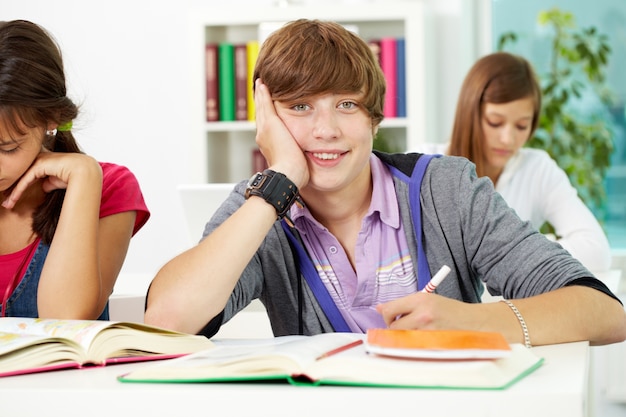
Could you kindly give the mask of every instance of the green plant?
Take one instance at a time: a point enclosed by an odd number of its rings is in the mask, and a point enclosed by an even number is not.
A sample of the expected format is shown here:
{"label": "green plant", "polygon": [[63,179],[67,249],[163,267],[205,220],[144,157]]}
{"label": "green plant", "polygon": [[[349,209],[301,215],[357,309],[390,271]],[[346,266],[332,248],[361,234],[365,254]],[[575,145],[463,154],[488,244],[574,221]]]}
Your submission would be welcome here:
{"label": "green plant", "polygon": [[383,152],[389,153],[393,153],[398,152],[397,147],[393,145],[392,141],[388,138],[384,131],[379,130],[374,138],[373,145],[373,149]]}
{"label": "green plant", "polygon": [[[536,135],[528,141],[527,146],[546,150],[557,163],[567,174],[583,201],[598,215],[606,203],[606,193],[604,183],[614,145],[614,131],[606,119],[609,107],[613,100],[605,81],[605,73],[611,51],[607,36],[598,32],[595,27],[578,29],[573,14],[553,8],[539,13],[538,24],[551,27],[550,57],[548,68],[544,72],[537,69],[542,91],[542,109]],[[499,36],[498,50],[504,50],[507,45],[517,41],[518,35],[512,31]],[[580,99],[592,97],[597,104],[594,110],[580,109]]]}

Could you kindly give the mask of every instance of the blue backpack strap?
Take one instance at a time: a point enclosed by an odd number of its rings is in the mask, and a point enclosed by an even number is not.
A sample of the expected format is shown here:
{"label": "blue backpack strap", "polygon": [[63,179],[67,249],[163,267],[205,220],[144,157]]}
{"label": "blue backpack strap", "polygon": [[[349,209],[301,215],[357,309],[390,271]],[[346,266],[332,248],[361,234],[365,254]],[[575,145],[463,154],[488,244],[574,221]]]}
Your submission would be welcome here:
{"label": "blue backpack strap", "polygon": [[[320,278],[318,273],[300,241],[294,234],[284,218],[281,224],[298,258],[297,260],[301,272],[336,332],[352,332]],[[422,289],[430,280],[430,270],[423,246],[420,196],[422,180],[426,169],[432,158],[441,156],[439,155],[422,154],[417,161],[409,181],[409,196],[416,235],[418,256],[418,290]]]}
{"label": "blue backpack strap", "polygon": [[434,154],[424,154],[419,157],[415,166],[409,182],[409,198],[416,237],[418,257],[417,264],[418,262],[418,290],[421,291],[429,281],[431,276],[428,261],[426,257],[423,245],[423,233],[422,228],[421,205],[420,198],[422,181],[426,169],[432,158],[442,156]]}
{"label": "blue backpack strap", "polygon": [[300,270],[310,288],[313,292],[321,307],[336,332],[351,332],[350,328],[346,322],[327,289],[321,280],[317,271],[312,261],[305,250],[302,244],[294,234],[284,218],[281,224],[293,248],[295,249],[297,257],[296,262],[299,263]]}

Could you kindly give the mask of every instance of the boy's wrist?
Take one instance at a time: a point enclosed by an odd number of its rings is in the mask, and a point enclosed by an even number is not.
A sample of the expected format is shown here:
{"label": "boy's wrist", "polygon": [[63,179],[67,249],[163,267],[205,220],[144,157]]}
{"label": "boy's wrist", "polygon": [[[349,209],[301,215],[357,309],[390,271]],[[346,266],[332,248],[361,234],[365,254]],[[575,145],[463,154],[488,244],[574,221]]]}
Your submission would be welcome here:
{"label": "boy's wrist", "polygon": [[259,196],[275,208],[278,219],[282,219],[286,214],[291,206],[295,201],[298,195],[298,188],[292,181],[283,174],[266,168],[263,172],[256,172],[250,179],[245,194],[246,200],[251,196]]}

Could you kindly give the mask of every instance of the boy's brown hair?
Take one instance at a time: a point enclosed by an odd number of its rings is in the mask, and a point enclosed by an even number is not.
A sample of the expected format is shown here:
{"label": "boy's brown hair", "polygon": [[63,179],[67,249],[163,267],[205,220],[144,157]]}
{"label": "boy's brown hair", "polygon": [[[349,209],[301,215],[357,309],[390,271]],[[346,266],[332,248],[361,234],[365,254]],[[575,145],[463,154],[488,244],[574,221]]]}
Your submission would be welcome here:
{"label": "boy's brown hair", "polygon": [[362,104],[370,115],[373,128],[383,120],[383,108],[386,85],[384,76],[377,60],[367,43],[357,35],[335,22],[315,20],[300,19],[288,23],[271,34],[264,42],[259,52],[254,73],[254,79],[261,79],[264,84],[268,86],[274,100],[283,101],[294,101],[306,96],[313,96],[330,92],[363,93]]}

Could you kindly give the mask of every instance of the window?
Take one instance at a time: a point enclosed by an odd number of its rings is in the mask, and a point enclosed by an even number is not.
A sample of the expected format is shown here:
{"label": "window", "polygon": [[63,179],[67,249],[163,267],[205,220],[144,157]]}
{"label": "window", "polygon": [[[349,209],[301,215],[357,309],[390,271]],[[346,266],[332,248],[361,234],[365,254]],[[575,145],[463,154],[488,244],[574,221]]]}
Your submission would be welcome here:
{"label": "window", "polygon": [[[623,70],[626,66],[626,3],[622,0],[600,0],[592,2],[585,0],[555,0],[548,4],[542,0],[492,0],[492,40],[493,50],[497,49],[497,42],[501,34],[512,31],[519,35],[514,48],[508,49],[525,57],[531,61],[539,74],[549,58],[549,43],[547,29],[536,23],[539,12],[554,7],[573,13],[578,27],[585,28],[593,26],[608,36],[612,51],[609,60],[607,79],[609,85],[616,98],[615,104],[606,115],[607,123],[614,127],[614,149],[611,159],[611,164],[605,183],[608,199],[601,213],[596,213],[603,223],[612,248],[617,249],[626,249],[626,115],[624,105],[626,101],[626,77],[623,77]],[[590,107],[596,105],[592,100],[586,101],[582,99],[580,105]]]}

